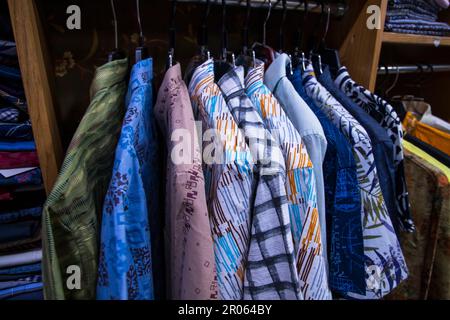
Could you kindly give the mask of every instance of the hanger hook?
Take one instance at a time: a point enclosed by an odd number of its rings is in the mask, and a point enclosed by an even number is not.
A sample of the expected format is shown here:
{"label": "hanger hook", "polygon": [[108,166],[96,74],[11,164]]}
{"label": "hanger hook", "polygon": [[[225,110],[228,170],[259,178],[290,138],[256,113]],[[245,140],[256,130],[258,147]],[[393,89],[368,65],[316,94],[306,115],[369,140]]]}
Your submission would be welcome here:
{"label": "hanger hook", "polygon": [[222,0],[222,59],[225,60],[227,59],[227,55],[228,49],[227,51],[228,43],[227,33],[226,22],[227,13],[226,10],[226,0]]}
{"label": "hanger hook", "polygon": [[327,6],[327,12],[326,21],[325,30],[324,34],[322,38],[322,43],[324,43],[329,30],[331,14],[331,8],[329,4]]}
{"label": "hanger hook", "polygon": [[270,18],[272,9],[272,5],[271,0],[267,0],[268,2],[268,13],[264,22],[263,27],[263,45],[266,45],[266,30],[267,24]]}
{"label": "hanger hook", "polygon": [[199,42],[200,46],[204,48],[207,47],[208,43],[208,33],[207,29],[209,16],[210,15],[211,5],[211,0],[206,0],[206,7],[205,12],[201,26],[201,31],[199,39]]}
{"label": "hanger hook", "polygon": [[247,0],[246,3],[246,19],[243,31],[243,54],[246,54],[248,50],[249,40],[249,27],[250,23],[251,7],[251,0]]}
{"label": "hanger hook", "polygon": [[116,12],[115,1],[113,0],[111,0],[111,6],[112,10],[113,18],[115,33],[115,49],[117,50],[119,46],[119,42],[118,27],[117,13]]}
{"label": "hanger hook", "polygon": [[280,53],[283,52],[284,46],[284,27],[287,15],[287,0],[282,0],[282,6],[283,10],[282,15],[282,19],[279,32],[279,51]]}
{"label": "hanger hook", "polygon": [[170,19],[169,36],[169,45],[168,62],[168,66],[170,69],[173,65],[174,56],[175,52],[176,38],[176,20],[177,2],[176,0],[172,0],[171,15]]}
{"label": "hanger hook", "polygon": [[139,29],[139,38],[140,44],[142,47],[144,40],[143,30],[141,16],[140,4],[140,0],[136,0],[137,16],[138,23]]}

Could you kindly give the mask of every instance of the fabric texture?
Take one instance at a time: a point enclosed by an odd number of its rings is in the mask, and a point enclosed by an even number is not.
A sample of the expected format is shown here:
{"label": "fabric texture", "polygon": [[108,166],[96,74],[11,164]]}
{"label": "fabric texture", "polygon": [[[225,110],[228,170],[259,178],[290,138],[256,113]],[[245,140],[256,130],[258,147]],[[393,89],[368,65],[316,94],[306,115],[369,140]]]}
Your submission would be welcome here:
{"label": "fabric texture", "polygon": [[250,69],[245,80],[246,92],[270,132],[282,151],[286,167],[286,186],[294,245],[300,284],[304,298],[308,300],[318,300],[331,299],[331,293],[328,286],[328,278],[321,239],[321,233],[317,205],[317,192],[313,166],[301,137],[274,96],[264,84],[264,63],[258,61],[256,66]]}
{"label": "fabric texture", "polygon": [[126,112],[121,133],[115,155],[115,160],[112,176],[103,207],[97,289],[97,300],[153,300],[155,295],[153,285],[153,265],[150,220],[156,220],[160,209],[158,186],[161,185],[157,135],[153,112],[152,92],[153,64],[152,59],[147,59],[137,63],[132,69],[126,102]]}
{"label": "fabric texture", "polygon": [[347,69],[344,67],[339,70],[339,75],[335,82],[338,87],[350,98],[366,111],[386,129],[394,144],[394,162],[396,166],[396,194],[398,214],[398,221],[397,225],[404,231],[410,232],[414,231],[414,223],[411,218],[409,211],[409,200],[404,171],[404,159],[402,142],[403,140],[403,127],[400,119],[392,105],[355,82],[351,78]]}
{"label": "fabric texture", "polygon": [[402,142],[403,140],[403,133],[400,120],[394,109],[387,102],[356,83],[351,79],[345,67],[339,70],[334,86],[329,70],[326,69],[319,79],[334,96],[355,118],[367,131],[371,140],[383,195],[396,230],[400,231],[413,232],[415,227],[410,215],[408,194],[404,172],[404,159]]}
{"label": "fabric texture", "polygon": [[15,123],[19,122],[20,115],[20,111],[18,109],[10,107],[3,107],[5,108],[0,108],[0,123]]}
{"label": "fabric texture", "polygon": [[13,141],[15,142],[9,141],[0,141],[0,152],[19,152],[24,151],[29,152],[36,151],[36,146],[34,142],[35,141]]}
{"label": "fabric texture", "polygon": [[[128,70],[128,59],[124,59],[108,63],[97,69],[91,88],[91,103],[73,138],[56,183],[46,202],[43,213],[43,262],[44,290],[46,299],[53,300],[71,299],[80,300],[88,300],[95,299],[98,267],[99,220],[101,216],[104,201],[111,178],[114,161],[113,155],[116,148],[124,113],[123,103],[126,90],[125,78]],[[78,265],[82,274],[80,290],[68,290],[65,284],[67,275],[66,271],[67,266]]]}
{"label": "fabric texture", "polygon": [[292,84],[287,77],[286,68],[291,62],[289,58],[286,54],[280,54],[266,71],[265,78],[265,83],[277,99],[302,138],[312,162],[316,179],[317,195],[317,199],[322,235],[322,245],[324,249],[324,254],[328,251],[325,231],[327,230],[326,221],[325,191],[323,173],[323,164],[327,149],[327,141],[322,127],[317,117],[298,94]]}
{"label": "fabric texture", "polygon": [[240,130],[227,106],[219,87],[214,82],[214,64],[213,60],[208,60],[195,69],[189,87],[190,96],[195,117],[202,122],[202,132],[204,143],[204,169],[206,194],[213,238],[219,295],[220,300],[243,300],[243,291],[250,237],[250,228],[252,200],[254,196],[252,187],[253,183],[253,158],[244,136]]}
{"label": "fabric texture", "polygon": [[364,250],[361,214],[361,194],[358,184],[356,163],[353,154],[352,147],[345,137],[339,130],[327,117],[307,94],[302,82],[302,76],[300,68],[296,68],[289,78],[298,93],[313,111],[322,125],[328,144],[323,169],[325,183],[328,243],[332,244],[328,247],[329,265],[329,280],[330,288],[339,296],[345,296],[349,292],[364,294],[366,289],[364,259]]}
{"label": "fabric texture", "polygon": [[286,190],[286,169],[282,153],[278,144],[266,128],[262,119],[245,93],[244,72],[244,67],[237,67],[223,76],[218,82],[228,106],[237,124],[243,131],[256,165],[255,178],[255,195],[252,216],[250,244],[244,284],[244,300],[291,300],[298,299],[302,296],[299,290],[299,283],[297,271]]}
{"label": "fabric texture", "polygon": [[403,257],[402,251],[386,207],[381,191],[370,138],[365,130],[354,118],[317,80],[312,65],[308,65],[307,69],[303,76],[303,83],[308,94],[328,117],[341,131],[352,145],[355,159],[358,168],[357,172],[361,191],[362,201],[361,216],[363,227],[366,275],[366,295],[348,293],[348,297],[359,299],[380,299],[394,290],[408,275],[408,270]]}
{"label": "fabric texture", "polygon": [[403,122],[403,125],[407,133],[431,145],[445,153],[445,154],[450,155],[450,134],[447,133],[420,122],[411,112],[408,112]]}
{"label": "fabric texture", "polygon": [[23,185],[32,185],[37,186],[42,185],[42,179],[41,170],[38,168],[25,172],[8,178],[4,177],[0,174],[0,187],[7,187]]}
{"label": "fabric texture", "polygon": [[6,169],[27,168],[35,167],[39,166],[39,162],[37,152],[33,151],[31,152],[0,152],[0,169]]}
{"label": "fabric texture", "polygon": [[0,123],[0,139],[4,140],[15,141],[29,141],[33,140],[33,134],[31,126],[31,121],[27,121],[19,124],[5,123]]}
{"label": "fabric texture", "polygon": [[[166,186],[166,224],[166,256],[168,271],[169,298],[173,300],[214,300],[218,298],[217,276],[214,255],[214,250],[206,198],[204,174],[202,168],[202,155],[199,143],[199,138],[188,91],[181,74],[180,64],[178,64],[168,70],[159,90],[155,112],[155,116],[161,129],[165,136],[167,153]],[[187,160],[174,158],[173,153],[182,141],[183,150],[189,155]]]}
{"label": "fabric texture", "polygon": [[433,115],[432,112],[431,105],[420,99],[416,99],[413,97],[404,97],[403,104],[406,110],[410,112],[419,119],[421,123],[425,124],[434,128],[450,134],[450,123],[438,117]]}
{"label": "fabric texture", "polygon": [[[448,239],[443,232],[448,226],[448,218],[450,210],[450,170],[446,166],[438,165],[437,161],[424,152],[405,141],[405,165],[406,175],[411,197],[411,207],[413,216],[417,222],[417,231],[413,234],[401,234],[401,241],[406,260],[410,271],[410,278],[397,288],[389,298],[399,300],[448,299],[448,286],[449,282],[448,263]],[[441,169],[447,170],[447,174],[443,171]]]}
{"label": "fabric texture", "polygon": [[409,135],[405,135],[405,141],[406,141],[421,149],[432,157],[446,166],[450,168],[450,156],[446,154],[432,146],[422,141],[421,140]]}

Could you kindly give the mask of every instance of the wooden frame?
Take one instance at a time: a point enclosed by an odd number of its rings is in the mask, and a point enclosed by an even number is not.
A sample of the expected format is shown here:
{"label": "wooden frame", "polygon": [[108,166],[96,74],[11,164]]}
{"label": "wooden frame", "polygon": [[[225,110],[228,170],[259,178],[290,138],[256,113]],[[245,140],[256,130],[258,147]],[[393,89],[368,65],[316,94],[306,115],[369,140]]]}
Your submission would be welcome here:
{"label": "wooden frame", "polygon": [[52,90],[54,81],[52,69],[49,60],[47,48],[37,7],[34,0],[8,0],[11,20],[17,45],[17,49],[28,106],[30,117],[33,127],[34,136],[45,186],[47,193],[50,193],[56,181],[63,157],[63,150],[60,138],[60,131],[59,131],[55,114],[54,91]]}

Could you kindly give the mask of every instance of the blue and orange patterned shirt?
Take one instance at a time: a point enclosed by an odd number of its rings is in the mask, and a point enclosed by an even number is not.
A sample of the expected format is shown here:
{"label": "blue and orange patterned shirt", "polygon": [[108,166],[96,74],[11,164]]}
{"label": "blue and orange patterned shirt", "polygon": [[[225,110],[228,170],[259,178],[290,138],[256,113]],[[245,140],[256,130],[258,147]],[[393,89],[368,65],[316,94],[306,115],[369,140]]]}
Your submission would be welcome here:
{"label": "blue and orange patterned shirt", "polygon": [[321,300],[331,299],[331,293],[328,287],[328,279],[325,256],[321,240],[321,228],[318,214],[316,180],[312,163],[303,140],[272,93],[264,84],[264,63],[258,61],[254,68],[250,69],[245,80],[246,92],[263,120],[265,125],[279,145],[286,164],[286,187],[291,224],[299,280],[304,299]]}
{"label": "blue and orange patterned shirt", "polygon": [[214,63],[211,59],[196,68],[189,86],[189,91],[196,119],[201,120],[203,128],[204,151],[203,155],[208,207],[213,238],[219,290],[219,299],[224,300],[241,300],[243,296],[243,289],[246,261],[249,249],[251,201],[253,197],[253,161],[250,150],[242,133],[229,110],[220,89],[214,82]]}

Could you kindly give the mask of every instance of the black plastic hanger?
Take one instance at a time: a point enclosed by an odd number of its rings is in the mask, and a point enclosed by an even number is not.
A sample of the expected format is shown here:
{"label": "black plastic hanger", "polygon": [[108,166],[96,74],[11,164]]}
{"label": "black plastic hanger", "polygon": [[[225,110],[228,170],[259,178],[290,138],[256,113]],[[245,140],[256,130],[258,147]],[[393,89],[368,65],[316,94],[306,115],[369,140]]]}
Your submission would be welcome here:
{"label": "black plastic hanger", "polygon": [[170,19],[169,34],[169,47],[167,61],[167,66],[166,68],[167,70],[173,67],[174,63],[174,58],[176,42],[176,18],[177,2],[176,0],[172,0]]}
{"label": "black plastic hanger", "polygon": [[135,52],[135,56],[136,62],[139,62],[148,58],[149,58],[149,53],[148,49],[144,44],[144,38],[142,24],[141,17],[140,4],[140,0],[136,0],[137,17],[139,29],[139,47],[136,48]]}
{"label": "black plastic hanger", "polygon": [[[340,56],[338,50],[334,49],[327,48],[326,43],[326,38],[328,34],[330,24],[331,14],[331,8],[328,4],[326,11],[326,17],[325,29],[320,41],[318,45],[317,52],[321,57],[322,62],[328,66],[331,74],[335,76],[338,72],[341,66]],[[323,5],[322,12],[325,11]]]}
{"label": "black plastic hanger", "polygon": [[121,50],[119,48],[119,40],[118,27],[118,23],[116,11],[115,2],[114,0],[111,0],[111,6],[112,10],[114,27],[115,31],[115,47],[113,51],[109,52],[108,57],[108,62],[110,62],[118,60],[123,59],[126,57],[125,53]]}

